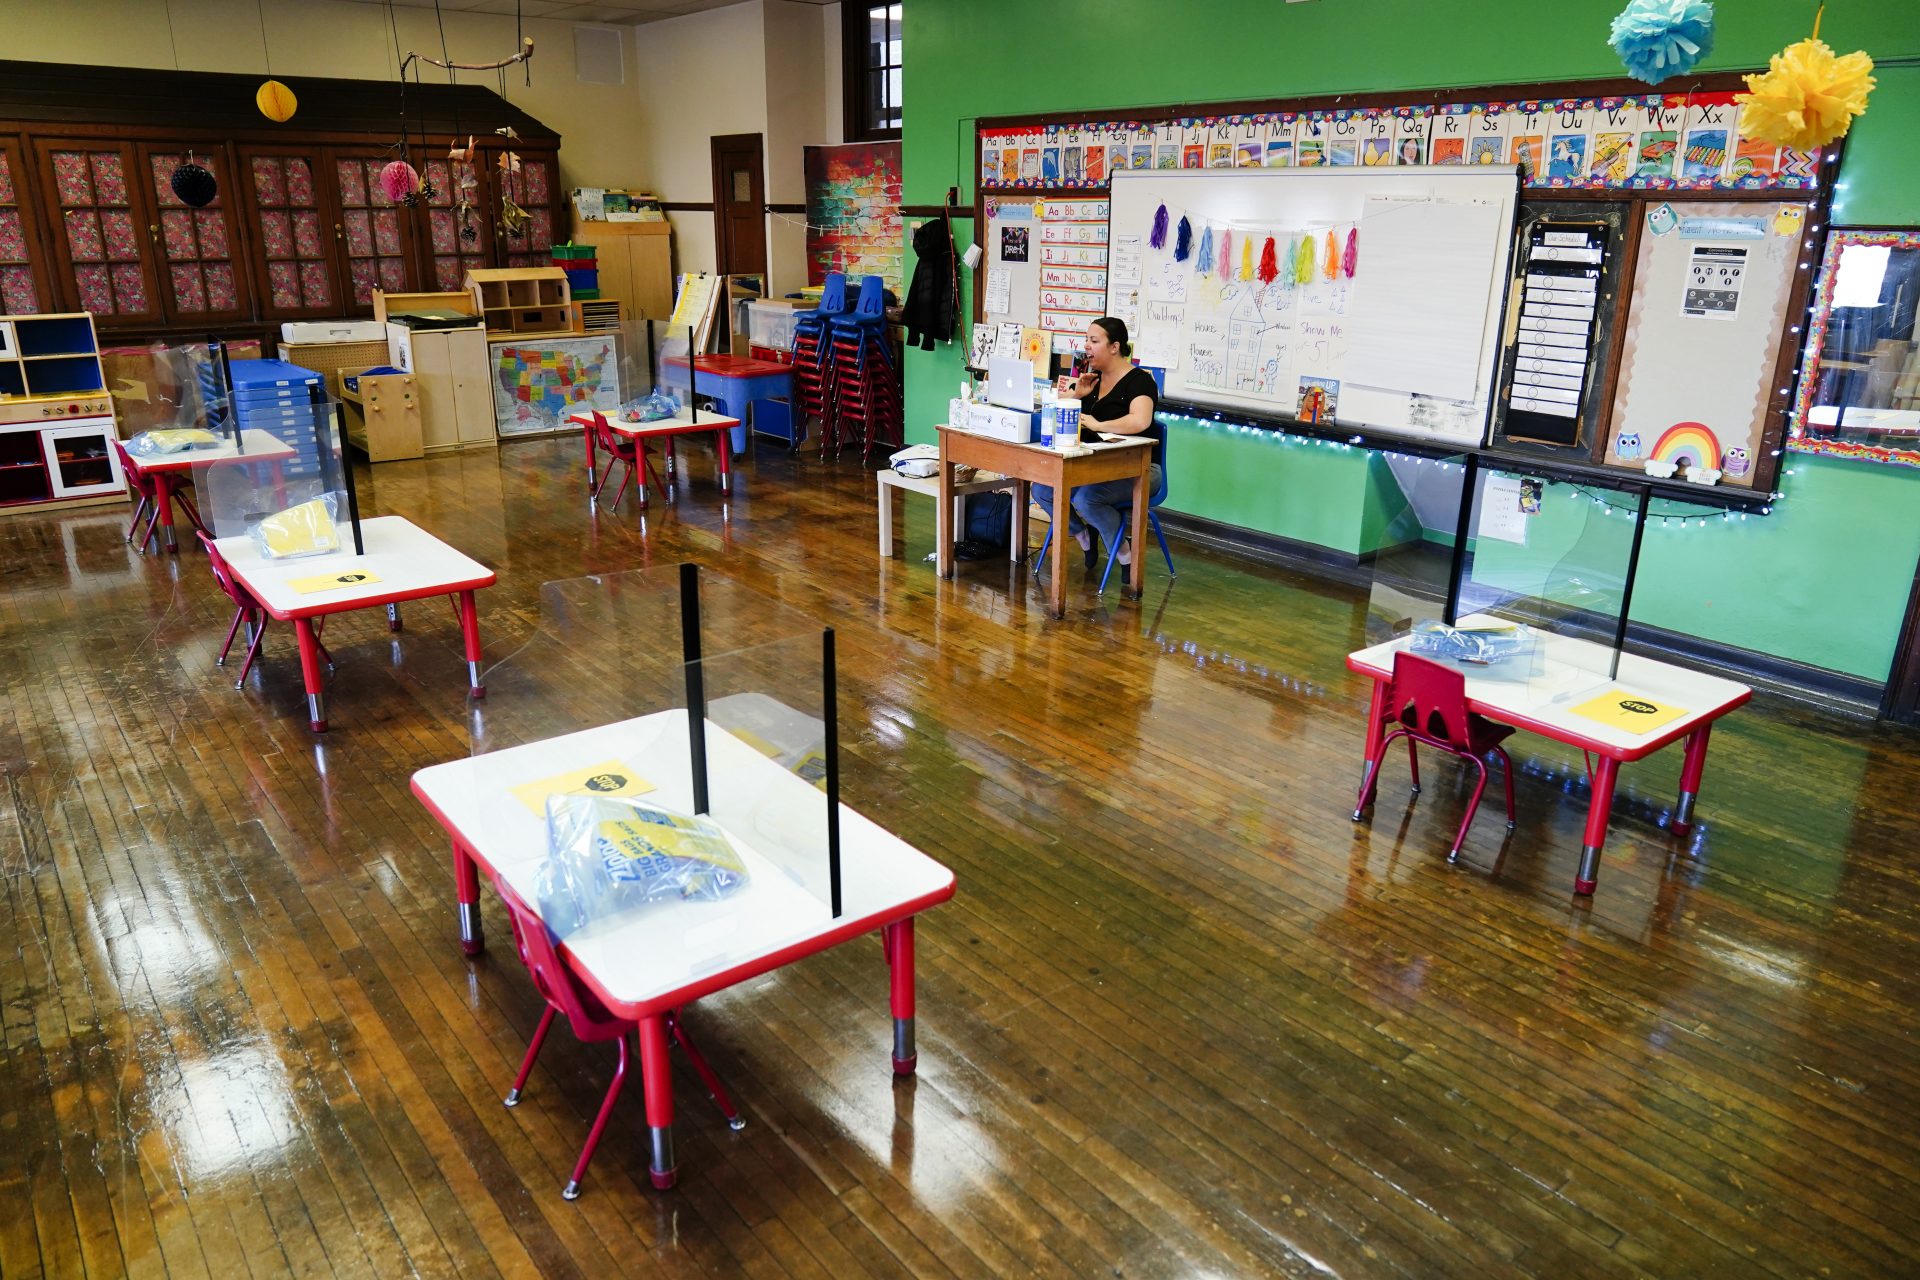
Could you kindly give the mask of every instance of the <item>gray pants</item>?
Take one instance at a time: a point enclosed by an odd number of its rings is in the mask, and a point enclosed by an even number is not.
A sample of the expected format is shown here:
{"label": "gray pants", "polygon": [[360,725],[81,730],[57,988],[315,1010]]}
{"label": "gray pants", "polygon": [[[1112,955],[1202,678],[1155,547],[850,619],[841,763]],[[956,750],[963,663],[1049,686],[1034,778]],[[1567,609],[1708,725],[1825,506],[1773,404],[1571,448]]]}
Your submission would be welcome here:
{"label": "gray pants", "polygon": [[[1077,535],[1083,526],[1090,526],[1099,533],[1104,546],[1112,548],[1123,538],[1122,510],[1131,504],[1134,488],[1133,481],[1121,479],[1076,487],[1071,494],[1068,534]],[[1054,518],[1053,492],[1049,486],[1034,484],[1032,488],[1033,499],[1048,513],[1050,520]],[[1148,494],[1156,493],[1161,483],[1162,468],[1153,463],[1148,479]]]}

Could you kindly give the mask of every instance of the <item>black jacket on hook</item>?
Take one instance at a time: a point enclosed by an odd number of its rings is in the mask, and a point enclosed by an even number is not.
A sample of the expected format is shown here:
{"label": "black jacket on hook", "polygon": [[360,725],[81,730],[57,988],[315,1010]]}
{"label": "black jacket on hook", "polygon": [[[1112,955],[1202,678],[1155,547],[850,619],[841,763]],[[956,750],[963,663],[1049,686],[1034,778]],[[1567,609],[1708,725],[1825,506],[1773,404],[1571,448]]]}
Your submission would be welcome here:
{"label": "black jacket on hook", "polygon": [[914,233],[913,246],[917,259],[904,310],[907,345],[932,350],[936,341],[952,341],[957,325],[957,303],[953,239],[945,218],[935,218],[923,223]]}

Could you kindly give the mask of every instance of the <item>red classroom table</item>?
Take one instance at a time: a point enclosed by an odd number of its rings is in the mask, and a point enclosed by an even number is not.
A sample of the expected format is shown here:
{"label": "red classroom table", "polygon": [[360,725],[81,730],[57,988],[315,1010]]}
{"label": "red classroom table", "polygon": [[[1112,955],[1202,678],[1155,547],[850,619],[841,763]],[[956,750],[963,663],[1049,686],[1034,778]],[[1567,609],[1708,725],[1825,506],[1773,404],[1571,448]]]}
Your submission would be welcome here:
{"label": "red classroom table", "polygon": [[[684,410],[670,417],[646,422],[625,422],[613,414],[605,415],[609,427],[617,433],[644,443],[664,439],[667,443],[667,472],[669,485],[675,480],[677,458],[672,444],[678,436],[708,433],[714,435],[720,488],[723,495],[731,495],[731,429],[740,425],[739,418],[706,413],[695,420]],[[592,411],[570,414],[569,421],[582,428],[587,462],[587,487],[590,496],[597,484],[597,452]],[[646,475],[638,474],[640,505],[646,506]]]}
{"label": "red classroom table", "polygon": [[181,483],[192,484],[191,474],[193,467],[215,462],[229,462],[239,459],[270,464],[276,480],[280,479],[282,463],[297,456],[297,451],[269,432],[257,429],[245,429],[240,448],[229,442],[210,448],[189,449],[167,455],[145,456],[128,451],[126,457],[136,477],[153,479],[157,493],[157,514],[166,550],[178,553],[174,519],[175,492]]}
{"label": "red classroom table", "polygon": [[[1608,648],[1576,638],[1539,632],[1543,651],[1540,674],[1530,680],[1501,680],[1467,674],[1468,709],[1483,716],[1576,747],[1596,757],[1582,851],[1574,891],[1584,896],[1594,892],[1620,764],[1639,760],[1683,738],[1686,744],[1678,799],[1670,827],[1676,834],[1690,831],[1713,722],[1751,700],[1750,687],[1634,654],[1621,653],[1615,677],[1607,679]],[[1393,655],[1405,642],[1395,639],[1349,654],[1346,665],[1373,681],[1367,720],[1362,778],[1377,756],[1388,726],[1387,687],[1392,675]],[[1685,710],[1685,714],[1641,735],[1575,714],[1572,709],[1604,694],[1614,692]]]}
{"label": "red classroom table", "polygon": [[[361,521],[365,555],[352,554],[349,529],[343,522],[340,533],[348,543],[341,553],[276,560],[262,558],[249,535],[219,538],[214,545],[237,579],[271,617],[293,623],[297,638],[312,730],[320,733],[327,728],[321,652],[313,621],[338,613],[385,606],[391,628],[399,629],[398,605],[407,601],[443,595],[455,597],[464,643],[471,697],[485,697],[480,675],[481,651],[474,592],[497,581],[494,572],[399,516],[384,516]],[[339,589],[303,593],[292,584],[324,575],[352,575],[369,574],[376,580],[344,585]]]}
{"label": "red classroom table", "polygon": [[[844,804],[839,805],[843,908],[839,917],[784,868],[824,859],[824,844],[810,828],[825,821],[821,793],[811,784],[709,720],[707,726],[708,773],[715,797],[725,794],[726,829],[749,867],[745,888],[718,902],[658,905],[621,920],[602,921],[563,940],[563,958],[614,1014],[638,1022],[653,1184],[664,1189],[676,1181],[668,1016],[681,1006],[878,930],[889,972],[893,1073],[907,1076],[915,1071],[914,925],[917,914],[952,897],[956,885],[952,871]],[[615,759],[654,786],[641,798],[678,812],[693,812],[687,713],[667,711],[429,767],[414,774],[411,789],[451,837],[461,945],[468,956],[483,950],[478,898],[481,875],[503,880],[538,910],[538,879],[547,854],[546,820],[513,794],[515,788]]]}

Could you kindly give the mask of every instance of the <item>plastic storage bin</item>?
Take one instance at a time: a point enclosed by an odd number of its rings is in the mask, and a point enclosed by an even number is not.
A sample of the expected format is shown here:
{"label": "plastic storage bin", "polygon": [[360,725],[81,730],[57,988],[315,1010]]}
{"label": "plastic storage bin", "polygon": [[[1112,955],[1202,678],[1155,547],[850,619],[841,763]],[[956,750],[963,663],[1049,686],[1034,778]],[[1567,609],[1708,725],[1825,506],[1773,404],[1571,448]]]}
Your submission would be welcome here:
{"label": "plastic storage bin", "polygon": [[794,343],[794,332],[797,309],[780,302],[751,302],[747,304],[750,345],[781,351],[791,351]]}

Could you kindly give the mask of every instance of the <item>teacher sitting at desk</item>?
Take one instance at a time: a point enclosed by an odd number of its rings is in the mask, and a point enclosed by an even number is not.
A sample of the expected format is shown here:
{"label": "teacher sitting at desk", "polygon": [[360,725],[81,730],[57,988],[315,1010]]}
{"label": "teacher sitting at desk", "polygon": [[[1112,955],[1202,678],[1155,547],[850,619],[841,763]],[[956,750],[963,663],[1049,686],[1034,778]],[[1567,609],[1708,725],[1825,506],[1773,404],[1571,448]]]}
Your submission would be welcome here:
{"label": "teacher sitting at desk", "polygon": [[[1132,363],[1126,324],[1117,318],[1103,317],[1090,323],[1087,333],[1088,372],[1077,378],[1062,377],[1058,383],[1061,396],[1076,396],[1082,400],[1081,438],[1095,440],[1099,431],[1118,435],[1146,435],[1154,441],[1148,493],[1158,492],[1164,464],[1165,428],[1154,417],[1160,390],[1151,374]],[[1132,503],[1134,481],[1121,479],[1074,488],[1070,498],[1069,529],[1087,556],[1087,567],[1094,565],[1089,525],[1109,547],[1119,544],[1118,563],[1131,564],[1132,547],[1122,542],[1124,523],[1121,510]],[[1034,500],[1054,519],[1052,488],[1035,484],[1032,489]]]}

